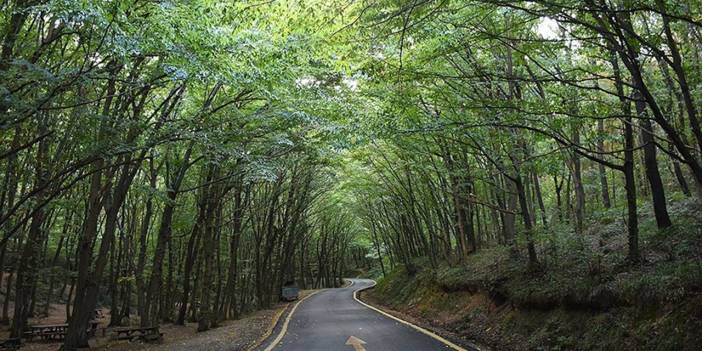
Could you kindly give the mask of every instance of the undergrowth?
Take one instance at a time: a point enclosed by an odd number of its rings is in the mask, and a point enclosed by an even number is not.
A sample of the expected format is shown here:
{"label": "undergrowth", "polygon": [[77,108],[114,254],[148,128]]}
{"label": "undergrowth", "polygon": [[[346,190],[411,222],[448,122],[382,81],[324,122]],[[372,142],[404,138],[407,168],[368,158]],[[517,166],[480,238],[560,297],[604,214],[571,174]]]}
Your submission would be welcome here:
{"label": "undergrowth", "polygon": [[541,267],[539,271],[528,270],[523,257],[514,257],[506,247],[484,248],[457,265],[445,263],[431,269],[426,259],[418,259],[413,266],[423,268],[411,276],[401,267],[397,267],[379,282],[371,297],[392,308],[413,314],[458,332],[469,338],[500,348],[546,350],[601,350],[617,348],[663,350],[691,350],[702,345],[702,212],[700,204],[691,200],[681,200],[668,208],[675,225],[664,230],[657,230],[650,209],[643,207],[641,211],[641,246],[643,263],[633,266],[626,262],[626,235],[621,214],[616,210],[601,211],[592,218],[585,234],[578,236],[565,226],[551,226],[550,237],[542,231],[538,236]]}

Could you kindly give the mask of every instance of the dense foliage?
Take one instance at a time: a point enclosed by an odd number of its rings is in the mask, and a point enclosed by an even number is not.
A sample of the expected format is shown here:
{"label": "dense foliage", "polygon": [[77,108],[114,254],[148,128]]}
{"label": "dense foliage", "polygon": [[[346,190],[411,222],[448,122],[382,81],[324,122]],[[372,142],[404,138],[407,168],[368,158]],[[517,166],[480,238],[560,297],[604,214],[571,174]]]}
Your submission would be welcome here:
{"label": "dense foliage", "polygon": [[[86,325],[98,304],[111,307],[111,325],[126,324],[134,313],[144,327],[168,320],[181,324],[188,319],[197,320],[202,331],[244,311],[268,306],[277,299],[281,285],[294,280],[303,287],[335,286],[340,282],[350,230],[320,202],[320,196],[333,187],[334,179],[329,167],[333,139],[344,127],[335,121],[348,114],[344,94],[349,88],[334,81],[345,74],[320,46],[328,32],[315,30],[321,23],[334,30],[333,19],[315,4],[136,1],[11,1],[2,3],[2,55],[0,62],[2,173],[0,220],[3,233],[0,260],[5,281],[3,319],[12,323],[12,336],[21,336],[29,317],[49,312],[50,303],[65,302],[70,325],[64,348],[70,350],[87,345]],[[330,83],[302,90],[301,86],[306,79],[317,76]]]}
{"label": "dense foliage", "polygon": [[359,14],[370,22],[376,35],[379,30],[395,39],[372,47],[375,60],[367,69],[375,72],[368,91],[378,103],[378,123],[387,137],[369,147],[370,155],[359,156],[371,171],[370,188],[362,191],[370,208],[367,220],[385,236],[384,246],[392,252],[395,262],[409,264],[412,257],[428,256],[433,259],[458,260],[482,247],[499,243],[512,247],[515,254],[523,246],[531,269],[541,268],[536,242],[555,227],[570,222],[575,233],[583,235],[588,219],[607,209],[625,206],[629,263],[640,263],[638,205],[651,201],[659,230],[673,226],[668,210],[670,197],[699,196],[701,187],[699,117],[699,4],[694,2],[656,1],[598,1],[554,2],[474,1],[462,3],[428,1],[376,6]]}
{"label": "dense foliage", "polygon": [[86,326],[98,304],[110,306],[112,326],[126,323],[135,315],[143,326],[196,319],[201,331],[246,311],[271,305],[284,283],[295,281],[302,287],[336,286],[351,267],[402,265],[412,274],[417,258],[426,257],[430,265],[464,263],[469,256],[488,247],[504,247],[532,273],[545,269],[559,231],[583,245],[590,219],[614,213],[626,228],[626,250],[614,252],[623,264],[634,266],[647,260],[640,247],[639,206],[650,203],[660,231],[675,225],[667,209],[671,201],[702,196],[702,131],[699,120],[702,68],[699,55],[702,5],[697,1],[642,0],[588,1],[415,0],[407,1],[122,1],[16,0],[0,3],[0,229],[0,279],[4,296],[2,319],[11,324],[12,336],[21,335],[30,317],[48,313],[51,303],[65,303],[70,325],[64,350],[87,346]]}

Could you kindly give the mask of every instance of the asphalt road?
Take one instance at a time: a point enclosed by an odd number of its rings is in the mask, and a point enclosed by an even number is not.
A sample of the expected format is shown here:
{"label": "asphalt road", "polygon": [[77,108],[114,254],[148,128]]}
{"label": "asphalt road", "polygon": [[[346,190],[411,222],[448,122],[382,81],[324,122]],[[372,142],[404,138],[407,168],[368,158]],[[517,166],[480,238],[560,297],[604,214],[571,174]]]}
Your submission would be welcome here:
{"label": "asphalt road", "polygon": [[353,279],[353,284],[345,288],[323,290],[303,301],[293,314],[284,337],[273,350],[278,351],[380,351],[415,351],[452,350],[441,342],[410,327],[385,316],[362,305],[353,298],[353,292],[373,284],[372,280]]}

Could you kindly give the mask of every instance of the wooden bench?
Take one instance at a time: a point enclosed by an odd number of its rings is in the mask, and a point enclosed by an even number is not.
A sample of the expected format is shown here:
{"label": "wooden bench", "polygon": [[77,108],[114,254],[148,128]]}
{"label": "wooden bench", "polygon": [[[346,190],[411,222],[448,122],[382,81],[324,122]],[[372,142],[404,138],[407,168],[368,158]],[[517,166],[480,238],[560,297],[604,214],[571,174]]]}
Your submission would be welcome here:
{"label": "wooden bench", "polygon": [[30,341],[35,338],[41,338],[42,340],[51,341],[51,340],[56,341],[64,339],[68,328],[68,324],[55,324],[51,325],[38,325],[30,326],[28,331],[24,332],[24,337]]}
{"label": "wooden bench", "polygon": [[20,348],[21,344],[21,338],[10,338],[0,342],[0,350],[16,350]]}
{"label": "wooden bench", "polygon": [[160,332],[158,327],[120,327],[112,329],[113,334],[111,339],[118,340],[139,340],[149,342],[160,342],[163,337],[163,333]]}

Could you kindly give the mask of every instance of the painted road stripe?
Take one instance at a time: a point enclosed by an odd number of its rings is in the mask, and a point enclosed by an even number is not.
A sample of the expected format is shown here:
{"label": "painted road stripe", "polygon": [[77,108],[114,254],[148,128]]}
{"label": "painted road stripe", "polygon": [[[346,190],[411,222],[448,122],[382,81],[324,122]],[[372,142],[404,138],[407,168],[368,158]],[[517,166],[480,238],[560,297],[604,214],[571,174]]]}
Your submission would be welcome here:
{"label": "painted road stripe", "polygon": [[422,333],[439,341],[448,346],[454,350],[459,351],[469,351],[434,333],[428,330],[394,316],[377,308],[365,303],[358,298],[357,295],[358,292],[372,288],[377,284],[373,280],[373,285],[359,289],[354,291],[353,297],[358,303],[383,315],[396,321],[406,325]]}
{"label": "painted road stripe", "polygon": [[318,290],[306,296],[296,303],[293,307],[290,312],[287,316],[279,334],[273,341],[264,351],[272,351],[282,339],[286,333],[291,319],[298,306],[308,298],[323,290]]}

